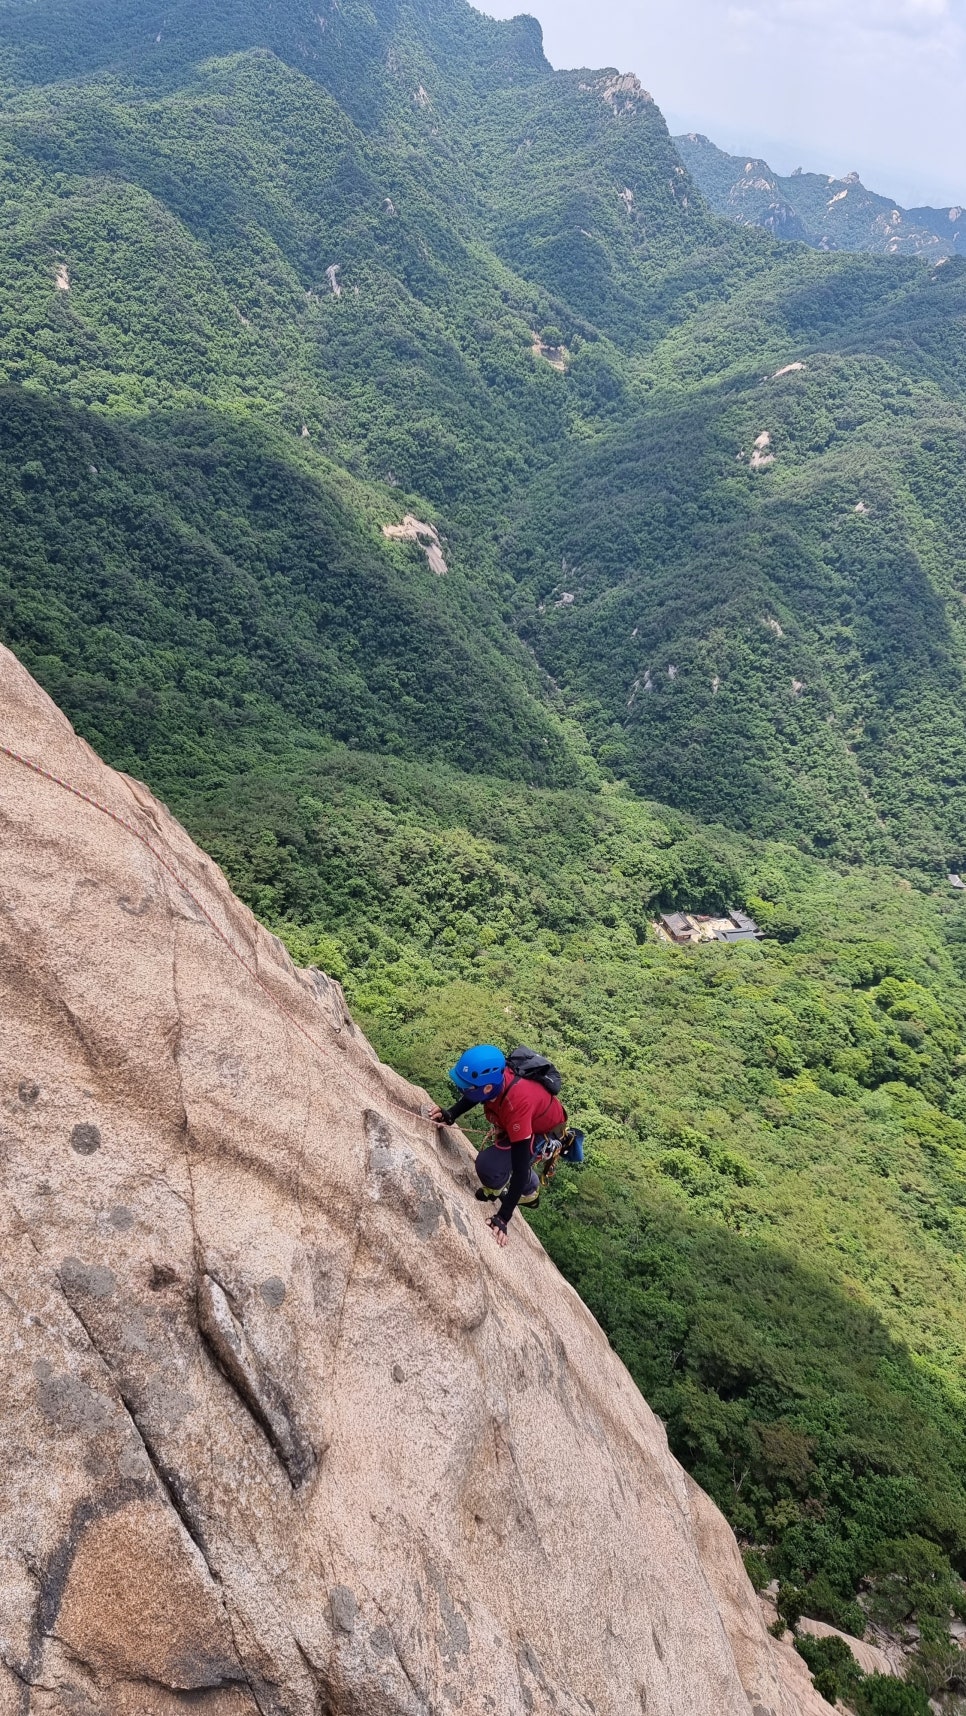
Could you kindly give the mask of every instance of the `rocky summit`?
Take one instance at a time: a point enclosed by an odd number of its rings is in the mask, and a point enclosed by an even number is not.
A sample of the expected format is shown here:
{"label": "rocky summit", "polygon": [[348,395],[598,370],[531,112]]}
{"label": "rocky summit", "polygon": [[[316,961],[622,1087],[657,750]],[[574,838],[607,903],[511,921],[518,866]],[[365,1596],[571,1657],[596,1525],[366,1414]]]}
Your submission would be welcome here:
{"label": "rocky summit", "polygon": [[104,765],[10,653],[0,651],[0,829],[2,836],[3,1343],[3,1711],[158,1716],[176,1712],[417,1716],[418,1712],[806,1716],[827,1710],[796,1653],[768,1635],[727,1523],[669,1454],[665,1434],[585,1307],[523,1224],[504,1254],[488,1241],[463,1136],[427,1121],[425,1095],[382,1066],[348,1015],[339,986],[317,971],[300,971],[147,789]]}

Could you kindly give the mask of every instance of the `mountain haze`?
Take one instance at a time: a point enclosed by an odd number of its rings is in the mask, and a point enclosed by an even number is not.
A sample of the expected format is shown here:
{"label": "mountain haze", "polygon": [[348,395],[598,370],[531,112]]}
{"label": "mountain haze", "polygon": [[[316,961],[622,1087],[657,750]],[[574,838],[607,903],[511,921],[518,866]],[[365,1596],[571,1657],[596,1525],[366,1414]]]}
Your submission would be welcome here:
{"label": "mountain haze", "polygon": [[[466,1041],[537,1040],[559,1063],[592,1145],[584,1176],[559,1176],[534,1223],[664,1420],[675,1453],[729,1515],[760,1582],[781,1579],[783,1603],[855,1632],[872,1623],[945,1650],[966,1567],[966,916],[947,875],[966,866],[966,260],[959,255],[819,250],[722,217],[683,161],[644,82],[614,68],[552,71],[533,18],[494,23],[458,0],[172,5],[149,16],[135,0],[0,0],[0,636],[108,762],[149,781],[298,960],[338,978],[384,1060],[440,1097],[442,1072]],[[669,949],[649,929],[658,910],[739,905],[752,910],[767,939],[738,948]]]}

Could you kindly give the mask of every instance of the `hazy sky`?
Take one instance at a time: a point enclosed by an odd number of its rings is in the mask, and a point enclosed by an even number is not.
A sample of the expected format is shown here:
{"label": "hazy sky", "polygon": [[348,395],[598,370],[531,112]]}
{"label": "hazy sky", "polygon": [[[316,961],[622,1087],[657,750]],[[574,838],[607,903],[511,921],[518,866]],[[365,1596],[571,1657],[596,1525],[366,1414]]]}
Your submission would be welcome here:
{"label": "hazy sky", "polygon": [[735,0],[594,0],[481,0],[481,9],[500,18],[531,9],[543,22],[547,55],[556,67],[612,65],[637,73],[661,106],[673,131],[700,130],[729,150],[764,155],[776,170],[788,172],[797,165],[838,175],[857,169],[869,187],[908,205],[966,203],[966,0]]}

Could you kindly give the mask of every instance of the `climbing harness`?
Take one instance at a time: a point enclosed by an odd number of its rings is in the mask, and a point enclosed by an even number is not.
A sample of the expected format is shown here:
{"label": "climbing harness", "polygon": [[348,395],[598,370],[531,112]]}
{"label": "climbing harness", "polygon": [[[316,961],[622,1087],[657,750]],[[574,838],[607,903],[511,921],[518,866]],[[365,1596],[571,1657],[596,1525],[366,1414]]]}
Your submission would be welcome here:
{"label": "climbing harness", "polygon": [[582,1167],[584,1163],[584,1133],[573,1126],[569,1126],[558,1136],[554,1134],[534,1139],[535,1167],[542,1184],[547,1185],[554,1177],[562,1163],[570,1167]]}

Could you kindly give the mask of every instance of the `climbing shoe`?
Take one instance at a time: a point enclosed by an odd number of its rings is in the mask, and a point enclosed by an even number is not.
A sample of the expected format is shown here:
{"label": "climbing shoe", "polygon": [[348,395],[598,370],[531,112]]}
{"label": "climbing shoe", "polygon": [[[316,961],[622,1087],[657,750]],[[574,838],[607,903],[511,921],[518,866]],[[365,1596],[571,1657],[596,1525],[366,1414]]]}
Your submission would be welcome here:
{"label": "climbing shoe", "polygon": [[475,1197],[477,1201],[486,1202],[490,1202],[498,1200],[502,1198],[506,1190],[506,1186],[495,1190],[481,1186],[475,1193]]}

